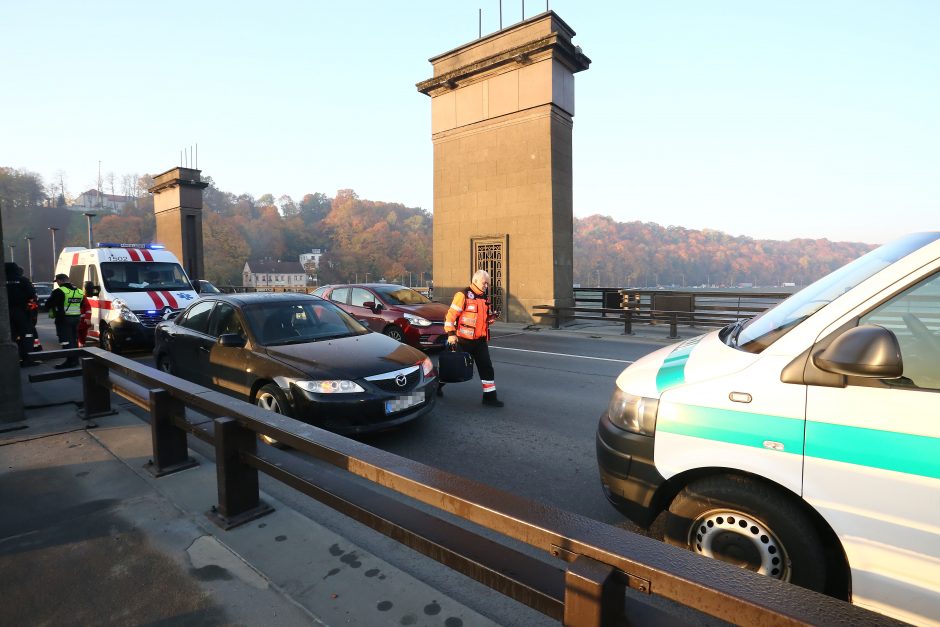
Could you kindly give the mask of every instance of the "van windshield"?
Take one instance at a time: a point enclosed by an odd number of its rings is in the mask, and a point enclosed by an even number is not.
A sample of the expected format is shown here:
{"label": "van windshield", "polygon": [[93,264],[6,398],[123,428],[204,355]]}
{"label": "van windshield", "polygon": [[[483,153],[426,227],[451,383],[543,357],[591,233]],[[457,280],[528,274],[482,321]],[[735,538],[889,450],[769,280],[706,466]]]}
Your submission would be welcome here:
{"label": "van windshield", "polygon": [[105,288],[109,292],[125,292],[163,290],[192,290],[193,288],[182,268],[178,263],[166,262],[102,262],[101,267],[101,278]]}
{"label": "van windshield", "polygon": [[940,232],[912,234],[878,248],[822,278],[756,317],[744,323],[738,323],[722,332],[722,337],[727,344],[748,352],[759,353],[806,319],[860,283],[907,255],[940,238]]}

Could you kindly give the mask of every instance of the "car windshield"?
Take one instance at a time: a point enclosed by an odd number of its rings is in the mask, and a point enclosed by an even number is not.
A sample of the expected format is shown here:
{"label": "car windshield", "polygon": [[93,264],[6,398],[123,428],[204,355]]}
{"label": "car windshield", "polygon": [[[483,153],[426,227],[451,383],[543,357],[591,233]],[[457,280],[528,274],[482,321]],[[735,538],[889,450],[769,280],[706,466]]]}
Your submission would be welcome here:
{"label": "car windshield", "polygon": [[244,306],[244,312],[253,333],[261,345],[271,346],[301,343],[366,334],[369,330],[339,308],[328,301],[317,299],[292,301],[278,301]]}
{"label": "car windshield", "polygon": [[199,282],[200,289],[200,293],[221,293],[221,291],[209,281],[201,280]]}
{"label": "car windshield", "polygon": [[418,292],[407,287],[396,285],[387,285],[374,288],[374,291],[390,304],[395,305],[417,305],[430,303],[430,300]]}
{"label": "car windshield", "polygon": [[876,249],[824,277],[754,318],[727,328],[721,335],[727,344],[748,352],[759,353],[806,319],[860,283],[907,255],[940,238],[940,233],[918,233],[907,236]]}
{"label": "car windshield", "polygon": [[163,290],[193,290],[192,285],[181,267],[178,263],[166,262],[105,262],[100,264],[102,279],[105,289],[109,292],[125,292]]}

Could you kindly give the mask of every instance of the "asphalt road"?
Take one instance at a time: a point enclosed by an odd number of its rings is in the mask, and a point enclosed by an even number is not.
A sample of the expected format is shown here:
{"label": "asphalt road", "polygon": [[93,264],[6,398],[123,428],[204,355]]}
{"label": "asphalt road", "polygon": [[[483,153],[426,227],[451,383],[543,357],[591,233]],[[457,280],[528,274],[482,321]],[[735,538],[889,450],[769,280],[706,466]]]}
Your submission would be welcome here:
{"label": "asphalt road", "polygon": [[[434,411],[419,421],[398,430],[370,436],[364,441],[384,450],[627,530],[637,529],[607,503],[600,488],[595,461],[594,440],[597,420],[609,401],[616,376],[632,361],[663,346],[659,343],[559,333],[545,330],[538,332],[495,332],[490,345],[499,396],[506,404],[505,408],[482,407],[480,380],[447,386]],[[357,546],[376,555],[502,624],[558,624],[395,543],[267,477],[262,477],[262,489],[347,538]],[[56,348],[51,320],[40,319],[39,336],[46,348]],[[211,458],[212,448],[191,438],[190,446]],[[153,367],[153,361],[148,352],[126,355]],[[325,464],[322,472],[339,472]]]}

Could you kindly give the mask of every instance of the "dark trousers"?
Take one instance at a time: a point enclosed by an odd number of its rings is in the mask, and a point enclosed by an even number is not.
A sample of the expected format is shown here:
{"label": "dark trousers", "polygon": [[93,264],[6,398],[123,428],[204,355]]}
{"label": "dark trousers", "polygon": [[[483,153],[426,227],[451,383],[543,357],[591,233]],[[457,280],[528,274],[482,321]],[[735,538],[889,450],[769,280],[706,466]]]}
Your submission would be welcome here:
{"label": "dark trousers", "polygon": [[495,381],[495,376],[494,370],[488,349],[488,345],[486,339],[482,338],[474,340],[469,340],[458,337],[458,344],[462,351],[472,354],[479,375],[481,380],[486,381]]}
{"label": "dark trousers", "polygon": [[14,305],[10,305],[10,321],[12,338],[17,344],[20,361],[26,360],[29,354],[33,349],[33,342],[35,335],[34,329],[27,311],[16,309]]}
{"label": "dark trousers", "polygon": [[[77,348],[77,331],[80,319],[78,314],[73,316],[60,316],[55,319],[56,332],[62,349],[71,348]],[[71,357],[67,359],[67,363],[78,364],[78,357]]]}

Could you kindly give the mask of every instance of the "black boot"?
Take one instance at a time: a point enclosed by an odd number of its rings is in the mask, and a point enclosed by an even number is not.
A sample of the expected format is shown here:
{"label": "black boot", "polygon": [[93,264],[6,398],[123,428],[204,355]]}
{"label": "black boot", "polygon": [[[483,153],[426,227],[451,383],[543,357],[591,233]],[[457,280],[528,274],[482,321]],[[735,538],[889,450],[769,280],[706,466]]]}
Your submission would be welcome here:
{"label": "black boot", "polygon": [[482,400],[482,404],[493,407],[503,407],[504,403],[498,399],[497,394],[494,390],[493,392],[488,392],[483,394]]}
{"label": "black boot", "polygon": [[436,392],[437,397],[443,397],[443,388],[445,384],[439,382]]}

